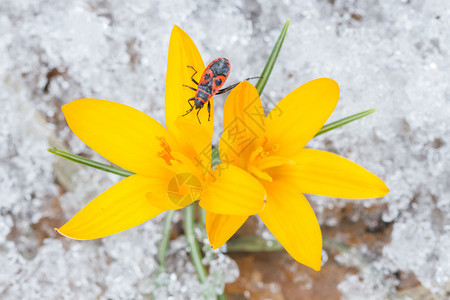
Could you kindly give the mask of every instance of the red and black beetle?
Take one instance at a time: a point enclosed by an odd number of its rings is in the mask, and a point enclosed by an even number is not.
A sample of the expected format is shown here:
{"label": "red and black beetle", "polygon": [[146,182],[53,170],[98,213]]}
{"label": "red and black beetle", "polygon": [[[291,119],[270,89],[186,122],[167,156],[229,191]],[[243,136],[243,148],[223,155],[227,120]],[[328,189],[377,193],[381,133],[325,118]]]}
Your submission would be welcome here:
{"label": "red and black beetle", "polygon": [[[197,116],[200,123],[200,120],[198,114],[205,104],[208,103],[208,122],[210,119],[210,110],[211,104],[209,101],[213,95],[217,94],[229,75],[230,71],[230,62],[225,58],[219,58],[212,61],[206,68],[202,75],[199,84],[193,77],[198,72],[191,66],[187,67],[194,69],[194,73],[191,77],[191,80],[198,85],[197,88],[190,87],[186,85],[185,86],[195,91],[196,91],[195,96],[187,100],[190,105],[192,107],[187,111],[185,115],[191,112],[194,108],[198,109]],[[194,105],[192,105],[191,101],[194,101]]]}
{"label": "red and black beetle", "polygon": [[[222,87],[229,75],[231,66],[229,60],[225,58],[217,58],[210,63],[206,68],[201,77],[200,82],[198,82],[193,78],[197,72],[191,65],[187,67],[193,69],[194,73],[191,77],[191,80],[198,86],[195,88],[186,85],[182,85],[196,91],[195,96],[189,99],[188,102],[191,107],[183,116],[187,115],[194,109],[198,109],[197,116],[199,123],[201,123],[198,114],[205,104],[208,103],[208,122],[210,119],[210,111],[211,105],[210,101],[211,97],[217,94],[221,94],[229,91],[238,85],[238,83],[229,86],[223,89],[219,89]],[[190,102],[194,100],[194,105]]]}

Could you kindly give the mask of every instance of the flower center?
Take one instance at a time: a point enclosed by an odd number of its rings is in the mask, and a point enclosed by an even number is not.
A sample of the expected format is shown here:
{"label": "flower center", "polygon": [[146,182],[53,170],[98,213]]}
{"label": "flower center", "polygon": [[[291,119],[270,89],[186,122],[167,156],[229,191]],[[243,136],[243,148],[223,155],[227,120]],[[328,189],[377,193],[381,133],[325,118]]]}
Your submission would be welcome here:
{"label": "flower center", "polygon": [[271,168],[279,166],[293,163],[293,161],[287,158],[274,155],[279,149],[279,144],[272,144],[271,146],[266,136],[261,146],[257,147],[250,155],[247,170],[255,176],[260,179],[265,180],[271,182],[273,181],[272,177],[268,174],[267,170]]}

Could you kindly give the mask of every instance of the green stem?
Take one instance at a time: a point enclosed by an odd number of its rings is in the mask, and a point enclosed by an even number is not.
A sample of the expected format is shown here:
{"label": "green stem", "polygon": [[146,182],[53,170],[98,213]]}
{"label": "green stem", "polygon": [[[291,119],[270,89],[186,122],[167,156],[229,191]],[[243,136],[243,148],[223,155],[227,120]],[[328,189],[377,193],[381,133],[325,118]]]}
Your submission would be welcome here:
{"label": "green stem", "polygon": [[206,212],[207,214],[206,210],[199,206],[198,205],[198,209],[200,217],[202,227],[206,227]]}
{"label": "green stem", "polygon": [[162,230],[163,237],[160,243],[158,251],[158,259],[160,266],[160,271],[165,271],[166,267],[166,254],[168,249],[170,237],[171,228],[173,216],[174,216],[175,212],[174,210],[169,210],[171,211],[167,211],[165,217],[163,227],[163,232]]}
{"label": "green stem", "polygon": [[261,95],[267,82],[269,78],[278,56],[282,46],[289,26],[290,21],[289,17],[285,23],[281,32],[274,46],[261,75],[255,87],[260,95]]}
{"label": "green stem", "polygon": [[[205,228],[206,224],[206,210],[205,210],[201,207],[200,207],[197,202],[197,210],[200,217],[200,220],[202,228]],[[223,294],[217,295],[218,299],[225,300],[226,300],[226,296],[225,293],[221,293]]]}
{"label": "green stem", "polygon": [[186,240],[188,245],[190,249],[190,256],[196,270],[198,278],[201,283],[204,283],[207,275],[206,269],[201,260],[201,254],[200,250],[199,245],[195,236],[194,229],[194,203],[184,208],[184,227]]}
{"label": "green stem", "polygon": [[136,174],[134,173],[129,171],[121,168],[108,165],[92,160],[73,154],[54,148],[49,148],[48,151],[49,152],[56,155],[64,158],[71,161],[78,163],[104,171],[108,172],[125,177],[127,177]]}
{"label": "green stem", "polygon": [[218,148],[218,145],[216,146],[214,146],[212,150],[212,160],[211,164],[214,169],[218,164],[222,163],[221,162],[220,155]]}
{"label": "green stem", "polygon": [[[233,239],[227,242],[227,252],[266,252],[279,251],[284,249],[282,245],[276,240],[267,240],[259,236],[245,236]],[[342,252],[347,252],[351,249],[348,245],[328,237],[323,237],[323,248],[329,248],[336,249]]]}
{"label": "green stem", "polygon": [[276,240],[267,240],[259,236],[245,236],[234,239],[227,242],[227,252],[265,252],[278,251],[283,249],[283,246]]}
{"label": "green stem", "polygon": [[371,114],[375,112],[377,110],[374,108],[367,110],[344,118],[330,123],[323,126],[315,136],[317,136],[347,124],[362,118]]}

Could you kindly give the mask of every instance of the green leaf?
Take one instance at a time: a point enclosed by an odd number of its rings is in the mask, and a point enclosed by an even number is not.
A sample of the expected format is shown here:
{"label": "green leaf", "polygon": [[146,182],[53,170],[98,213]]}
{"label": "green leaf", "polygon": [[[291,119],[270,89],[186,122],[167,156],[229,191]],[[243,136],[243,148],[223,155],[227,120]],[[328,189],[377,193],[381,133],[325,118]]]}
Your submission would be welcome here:
{"label": "green leaf", "polygon": [[[268,240],[260,236],[251,235],[239,237],[232,239],[227,242],[227,252],[265,252],[278,251],[283,249],[283,246],[276,240]],[[323,240],[323,248],[335,249],[341,252],[347,252],[351,250],[350,246],[332,238],[324,237]]]}
{"label": "green leaf", "polygon": [[170,210],[168,211],[167,211],[164,219],[163,228],[163,232],[162,230],[163,237],[160,243],[158,250],[158,259],[160,266],[160,271],[165,271],[166,267],[166,256],[169,245],[171,229],[172,225],[172,220],[175,213],[175,210]]}
{"label": "green leaf", "polygon": [[317,136],[332,130],[340,127],[344,125],[352,122],[367,116],[375,112],[377,110],[374,108],[367,110],[344,118],[330,123],[323,126],[315,136]]}
{"label": "green leaf", "polygon": [[261,95],[266,84],[269,78],[280,51],[284,41],[290,22],[290,19],[288,18],[285,23],[281,32],[275,44],[269,57],[262,73],[255,87],[260,95]]}
{"label": "green leaf", "polygon": [[64,158],[71,161],[91,167],[96,168],[100,170],[108,172],[125,177],[131,176],[132,175],[136,173],[134,173],[129,171],[121,168],[108,165],[92,160],[73,154],[54,148],[49,148],[48,151],[49,152],[56,155]]}
{"label": "green leaf", "polygon": [[200,283],[204,283],[207,276],[207,272],[205,267],[202,262],[202,258],[200,248],[194,232],[194,203],[188,206],[183,209],[184,213],[184,228],[186,241],[189,247],[189,253],[193,264],[196,270],[198,278]]}
{"label": "green leaf", "polygon": [[221,163],[220,154],[218,148],[218,146],[214,146],[212,150],[212,163],[211,163],[213,168],[219,164]]}
{"label": "green leaf", "polygon": [[227,252],[256,252],[277,251],[282,250],[283,246],[276,240],[267,240],[259,236],[245,236],[233,239],[232,239],[227,242]]}

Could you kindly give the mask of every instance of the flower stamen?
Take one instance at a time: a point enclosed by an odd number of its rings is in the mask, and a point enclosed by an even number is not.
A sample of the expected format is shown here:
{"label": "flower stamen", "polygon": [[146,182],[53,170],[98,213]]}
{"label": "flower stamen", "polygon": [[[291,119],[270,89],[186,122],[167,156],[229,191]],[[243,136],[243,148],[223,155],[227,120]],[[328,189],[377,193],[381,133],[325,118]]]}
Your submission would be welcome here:
{"label": "flower stamen", "polygon": [[165,161],[167,165],[172,166],[172,164],[171,160],[176,160],[171,153],[172,151],[169,145],[164,137],[155,137],[160,141],[160,145],[162,149],[163,150],[159,151],[157,155]]}
{"label": "flower stamen", "polygon": [[291,159],[281,157],[274,155],[274,152],[278,151],[280,147],[279,144],[268,145],[269,141],[267,137],[264,137],[264,141],[263,141],[261,146],[257,147],[250,155],[249,159],[249,163],[247,167],[248,172],[252,173],[252,174],[260,179],[267,181],[272,182],[272,177],[265,171],[270,168],[293,163]]}

